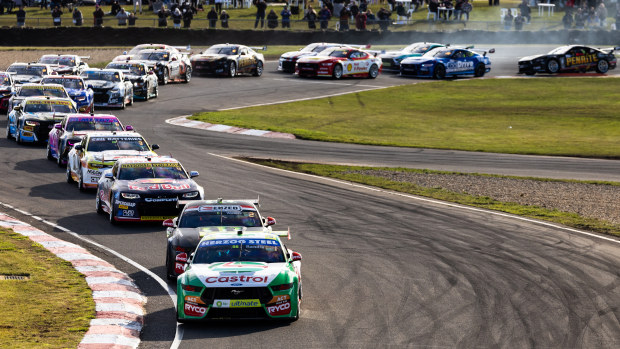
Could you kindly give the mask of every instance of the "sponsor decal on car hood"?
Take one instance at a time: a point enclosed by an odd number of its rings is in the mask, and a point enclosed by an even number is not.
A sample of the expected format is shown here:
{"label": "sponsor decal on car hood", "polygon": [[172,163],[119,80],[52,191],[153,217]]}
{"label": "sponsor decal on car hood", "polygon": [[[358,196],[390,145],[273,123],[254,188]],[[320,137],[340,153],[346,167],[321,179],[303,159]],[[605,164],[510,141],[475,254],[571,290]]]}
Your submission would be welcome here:
{"label": "sponsor decal on car hood", "polygon": [[194,61],[214,61],[227,57],[227,55],[223,55],[211,54],[209,55],[201,55],[193,56],[191,60]]}
{"label": "sponsor decal on car hood", "polygon": [[119,158],[133,156],[146,156],[150,155],[152,156],[156,156],[155,152],[149,151],[123,150],[105,150],[107,151],[97,152],[91,155],[91,157],[97,156],[98,157],[104,157],[106,161],[111,160],[118,160]]}
{"label": "sponsor decal on car hood", "polygon": [[87,84],[92,86],[93,88],[110,89],[115,87],[116,83],[108,81],[100,80],[89,80],[88,79]]}
{"label": "sponsor decal on car hood", "polygon": [[41,76],[33,75],[14,75],[13,78],[14,81],[18,83],[37,82],[41,81],[42,77]]}
{"label": "sponsor decal on car hood", "polygon": [[238,262],[228,262],[224,263],[202,264],[193,264],[191,270],[198,279],[207,287],[260,287],[269,285],[282,271],[286,267],[286,263],[239,262]]}

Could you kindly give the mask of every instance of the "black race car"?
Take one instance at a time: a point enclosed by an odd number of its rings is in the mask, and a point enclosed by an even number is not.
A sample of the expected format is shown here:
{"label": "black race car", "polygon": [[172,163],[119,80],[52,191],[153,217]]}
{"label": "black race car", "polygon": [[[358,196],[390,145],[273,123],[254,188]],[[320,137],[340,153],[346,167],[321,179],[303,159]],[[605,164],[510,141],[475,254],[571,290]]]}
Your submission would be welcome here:
{"label": "black race car", "polygon": [[222,75],[232,77],[242,73],[258,76],[262,75],[264,64],[264,58],[263,54],[255,52],[253,48],[241,45],[229,44],[218,44],[210,47],[202,53],[193,55],[189,58],[193,69],[196,74],[201,74]]}
{"label": "black race car", "polygon": [[551,51],[547,54],[524,57],[518,61],[519,74],[533,75],[537,73],[544,73],[553,74],[563,72],[585,72],[594,70],[598,73],[606,73],[611,69],[615,69],[617,60],[614,54],[615,50],[620,49],[620,47],[604,48],[594,48],[586,46],[573,45],[559,47]]}
{"label": "black race car", "polygon": [[104,172],[97,185],[96,209],[98,213],[108,212],[110,222],[114,224],[119,221],[161,221],[177,216],[186,201],[203,199],[204,190],[192,178],[198,176],[198,172],[193,171],[188,174],[177,160],[167,157],[128,157],[118,159],[112,168]]}

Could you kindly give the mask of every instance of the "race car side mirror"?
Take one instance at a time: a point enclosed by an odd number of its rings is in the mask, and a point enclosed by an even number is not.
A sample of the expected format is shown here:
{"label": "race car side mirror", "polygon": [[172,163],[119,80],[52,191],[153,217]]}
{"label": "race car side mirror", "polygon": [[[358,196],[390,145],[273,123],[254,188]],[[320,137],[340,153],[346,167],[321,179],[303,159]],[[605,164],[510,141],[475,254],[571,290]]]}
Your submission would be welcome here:
{"label": "race car side mirror", "polygon": [[177,59],[178,58],[174,57],[170,60],[173,61],[177,61]]}
{"label": "race car side mirror", "polygon": [[172,228],[174,227],[174,223],[172,219],[167,219],[163,221],[162,225],[166,227],[172,227]]}
{"label": "race car side mirror", "polygon": [[267,226],[271,226],[276,224],[276,222],[275,218],[271,217],[267,217],[266,220],[266,224]]}
{"label": "race car side mirror", "polygon": [[93,89],[93,85],[92,84],[88,84],[87,87],[89,89]]}
{"label": "race car side mirror", "polygon": [[106,173],[105,172],[104,178],[109,179],[113,179],[114,177],[112,173],[110,172]]}
{"label": "race car side mirror", "polygon": [[58,123],[54,125],[54,128],[60,130],[62,129],[62,125],[59,123]]}
{"label": "race car side mirror", "polygon": [[301,261],[302,259],[302,255],[300,253],[296,252],[293,251],[291,254],[291,260],[294,261]]}
{"label": "race car side mirror", "polygon": [[121,54],[126,55],[127,53],[127,51],[123,51],[123,53]]}
{"label": "race car side mirror", "polygon": [[74,149],[78,150],[76,151],[81,151],[83,148],[81,144],[78,144],[74,146]]}
{"label": "race car side mirror", "polygon": [[160,149],[159,145],[157,144],[152,144],[151,149],[154,150]]}
{"label": "race car side mirror", "polygon": [[154,75],[155,74],[153,70],[151,70],[147,73],[150,75]]}
{"label": "race car side mirror", "polygon": [[193,178],[199,176],[199,172],[197,171],[190,171],[190,178]]}
{"label": "race car side mirror", "polygon": [[128,78],[130,77],[124,77],[124,81],[126,81],[126,82],[131,80]]}
{"label": "race car side mirror", "polygon": [[21,110],[21,106],[19,105],[15,105],[17,106],[14,106],[13,110],[17,111]]}
{"label": "race car side mirror", "polygon": [[134,130],[133,126],[129,125],[128,124],[125,128],[126,131],[134,131]]}

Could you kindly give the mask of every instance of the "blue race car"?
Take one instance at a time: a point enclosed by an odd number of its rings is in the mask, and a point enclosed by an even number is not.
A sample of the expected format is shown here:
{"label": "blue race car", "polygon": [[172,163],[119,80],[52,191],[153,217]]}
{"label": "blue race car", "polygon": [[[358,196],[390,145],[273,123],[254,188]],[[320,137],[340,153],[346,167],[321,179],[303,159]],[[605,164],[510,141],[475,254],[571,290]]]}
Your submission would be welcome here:
{"label": "blue race car", "polygon": [[92,89],[86,87],[84,80],[78,76],[62,76],[54,75],[44,77],[41,82],[43,84],[59,84],[64,86],[71,99],[76,103],[78,111],[81,113],[90,113],[94,111],[94,93]]}
{"label": "blue race car", "polygon": [[445,47],[445,45],[437,43],[418,42],[410,45],[400,50],[396,51],[389,51],[382,53],[378,56],[382,60],[383,64],[383,71],[388,72],[393,72],[397,73],[400,72],[400,65],[401,61],[407,58],[412,57],[419,57],[432,50],[438,47]]}
{"label": "blue race car", "polygon": [[484,52],[481,54],[469,49],[448,47],[434,49],[421,57],[414,57],[408,58],[402,61],[400,71],[401,76],[407,76],[430,77],[437,79],[442,79],[449,76],[468,75],[472,75],[476,77],[482,77],[485,73],[490,72],[491,61],[486,55],[487,53],[495,53],[494,48]]}

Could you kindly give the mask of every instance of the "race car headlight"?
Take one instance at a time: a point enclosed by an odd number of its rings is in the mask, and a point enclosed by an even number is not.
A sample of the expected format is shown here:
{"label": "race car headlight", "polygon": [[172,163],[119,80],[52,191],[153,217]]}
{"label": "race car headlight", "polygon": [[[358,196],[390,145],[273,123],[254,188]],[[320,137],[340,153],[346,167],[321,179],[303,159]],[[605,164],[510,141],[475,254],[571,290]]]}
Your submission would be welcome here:
{"label": "race car headlight", "polygon": [[195,292],[201,292],[203,288],[204,287],[197,286],[187,285],[181,284],[182,288],[184,291]]}
{"label": "race car headlight", "polygon": [[433,66],[433,64],[431,63],[423,63],[425,64],[421,64],[421,67],[425,68],[429,68]]}
{"label": "race car headlight", "polygon": [[97,163],[88,163],[88,167],[91,168],[103,168],[104,166],[103,164]]}
{"label": "race car headlight", "polygon": [[86,100],[86,96],[76,96],[75,98],[76,100],[82,102],[80,101],[84,101]]}
{"label": "race car headlight", "polygon": [[26,122],[25,120],[25,125],[30,126],[38,126],[39,124],[39,122],[27,120]]}
{"label": "race car headlight", "polygon": [[191,198],[195,198],[195,197],[199,196],[199,192],[197,191],[192,191],[194,192],[189,192],[182,195],[182,198],[187,199]]}
{"label": "race car headlight", "polygon": [[140,197],[140,195],[135,193],[121,193],[121,197],[125,199],[139,199]]}
{"label": "race car headlight", "polygon": [[272,291],[282,291],[290,289],[293,287],[293,283],[288,283],[290,284],[284,284],[271,286]]}
{"label": "race car headlight", "polygon": [[322,63],[322,65],[327,66],[331,66],[334,64],[332,62],[328,62],[326,63]]}

